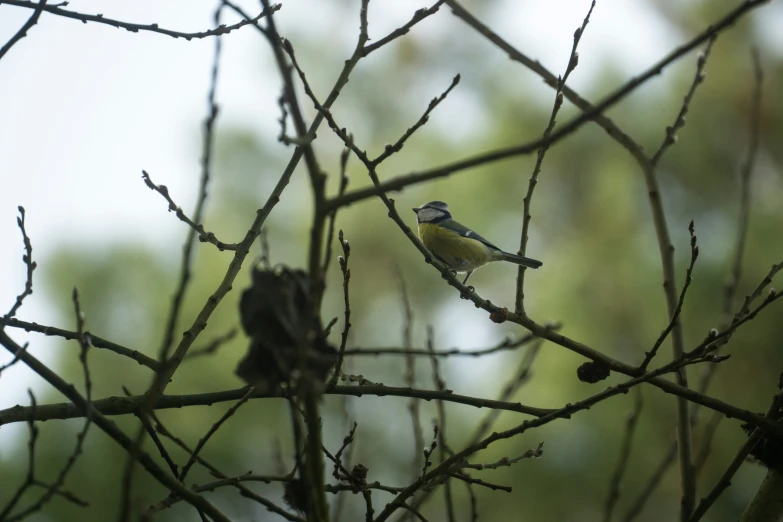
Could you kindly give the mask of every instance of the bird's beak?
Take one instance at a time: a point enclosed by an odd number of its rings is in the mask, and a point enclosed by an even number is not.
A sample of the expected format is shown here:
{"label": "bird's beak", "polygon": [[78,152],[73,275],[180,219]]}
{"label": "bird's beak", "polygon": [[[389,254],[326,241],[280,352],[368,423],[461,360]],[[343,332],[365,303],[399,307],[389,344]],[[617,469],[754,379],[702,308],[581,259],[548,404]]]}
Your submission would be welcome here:
{"label": "bird's beak", "polygon": [[418,207],[416,208],[411,209],[416,213],[418,213],[419,209],[420,210],[422,209]]}

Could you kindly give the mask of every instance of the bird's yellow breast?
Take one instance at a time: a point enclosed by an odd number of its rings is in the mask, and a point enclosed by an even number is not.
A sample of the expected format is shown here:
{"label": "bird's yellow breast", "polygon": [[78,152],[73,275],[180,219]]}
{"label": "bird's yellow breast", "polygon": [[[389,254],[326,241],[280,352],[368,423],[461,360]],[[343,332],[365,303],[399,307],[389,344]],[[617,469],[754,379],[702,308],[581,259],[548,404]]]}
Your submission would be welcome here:
{"label": "bird's yellow breast", "polygon": [[462,236],[437,224],[427,223],[421,223],[418,227],[419,237],[427,249],[447,264],[450,268],[459,272],[471,271],[484,265],[491,261],[490,249],[480,241]]}

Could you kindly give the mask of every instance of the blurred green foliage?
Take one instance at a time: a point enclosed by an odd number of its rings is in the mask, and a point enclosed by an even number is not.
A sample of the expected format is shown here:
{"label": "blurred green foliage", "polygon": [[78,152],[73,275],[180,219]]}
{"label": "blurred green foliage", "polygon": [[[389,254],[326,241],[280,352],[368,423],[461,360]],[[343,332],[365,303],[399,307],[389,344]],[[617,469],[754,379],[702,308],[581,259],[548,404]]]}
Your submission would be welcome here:
{"label": "blurred green foliage", "polygon": [[[643,179],[634,160],[596,125],[588,125],[548,153],[535,195],[529,255],[545,262],[542,269],[528,274],[527,309],[537,321],[562,321],[563,332],[628,363],[638,363],[666,323],[659,256]],[[678,142],[662,160],[659,177],[676,253],[678,283],[682,283],[688,258],[687,224],[693,218],[702,252],[683,313],[687,346],[694,346],[720,319],[738,212],[738,167],[747,147],[752,76],[749,50],[759,45],[766,75],[760,152],[752,183],[753,205],[739,296],[744,296],[783,255],[783,181],[780,177],[783,75],[780,49],[770,49],[755,31],[763,10],[719,38]],[[459,71],[464,77],[458,91],[380,172],[382,179],[448,162],[473,153],[534,138],[544,129],[551,106],[528,92],[543,90],[539,79],[516,64],[486,57],[501,54],[464,25],[447,44],[421,37],[427,24],[360,65],[334,111],[371,155],[396,139]],[[351,243],[352,347],[401,346],[403,316],[395,265],[400,267],[411,291],[415,345],[423,348],[425,324],[434,326],[437,348],[479,348],[525,333],[512,325],[495,325],[443,283],[387,216],[381,202],[372,198],[339,212],[337,223]],[[538,520],[599,521],[632,401],[630,394],[611,399],[586,412],[490,447],[475,459],[484,463],[518,455],[544,440],[544,457],[480,475],[490,481],[514,486],[513,494],[476,488],[482,521]],[[90,331],[156,357],[179,267],[180,244],[162,252],[120,242],[85,250],[65,244],[55,256],[42,262],[45,278],[38,284],[62,310],[62,325],[71,322],[70,289],[78,285]],[[448,201],[455,216],[507,250],[516,250],[521,226],[521,207],[534,157],[523,157],[465,172],[395,194],[399,210],[414,224],[406,209],[435,198]],[[270,137],[220,125],[206,223],[224,241],[239,239],[273,187],[291,151]],[[324,403],[325,444],[336,451],[352,420],[359,422],[353,460],[369,467],[369,479],[402,486],[412,479],[419,450],[414,448],[407,398],[326,396]],[[245,405],[210,442],[202,454],[227,474],[288,472],[292,464],[289,415],[283,400],[257,400]],[[763,314],[733,338],[709,394],[744,408],[765,411],[782,369],[780,306]],[[125,453],[95,427],[66,486],[92,504],[87,513],[57,498],[32,520],[110,520],[115,518]],[[675,116],[696,66],[691,54],[648,88],[609,111],[618,124],[652,152]],[[674,439],[674,399],[645,386],[644,407],[616,516],[622,516]],[[311,197],[302,166],[267,223],[272,262],[304,267],[311,219]],[[574,374],[582,359],[557,346],[546,344],[536,362],[533,379],[514,399],[540,407],[556,407],[590,396],[608,384],[581,384]],[[197,393],[241,387],[232,371],[248,345],[242,334],[215,354],[184,363],[166,393]],[[498,353],[485,360],[451,359],[442,365],[449,388],[456,392],[494,398],[524,354]],[[145,368],[95,348],[90,353],[95,397],[144,392],[152,377]],[[220,282],[232,255],[198,243],[191,282],[178,330],[183,332]],[[316,90],[323,94],[344,59],[298,27],[290,36]],[[43,478],[52,478],[72,450],[81,420],[42,423],[38,467]],[[711,488],[744,438],[737,421],[724,419],[719,426],[707,465],[699,476],[699,498]],[[736,520],[764,473],[760,467],[746,464],[706,519],[715,522]],[[165,425],[193,445],[231,404],[159,412]],[[499,264],[481,270],[471,279],[480,295],[511,308],[516,268]],[[728,4],[701,2],[694,6],[670,3],[660,9],[678,29],[691,35],[722,13]],[[673,465],[638,521],[673,520],[679,504],[679,475]],[[237,299],[249,280],[246,268],[212,318],[197,347],[238,325]],[[353,359],[347,362],[348,371],[388,385],[403,384],[403,358]],[[460,449],[486,412],[448,404],[448,437],[451,448]],[[279,520],[226,487],[208,495],[237,520]],[[315,146],[333,194],[337,187],[339,144],[324,125]],[[341,317],[331,336],[337,345],[342,324],[341,276],[336,262],[331,264],[323,318]],[[11,492],[27,466],[22,437],[14,458],[0,463],[0,503]],[[137,470],[133,501],[140,510],[167,495],[146,473]],[[608,62],[601,80],[581,93],[593,101],[628,77]],[[81,383],[77,344],[64,342],[59,370],[71,381]],[[341,521],[361,520],[362,499],[347,493]],[[160,520],[198,520],[197,513],[182,503],[158,516]],[[422,511],[429,521],[444,521],[442,493],[437,492]],[[416,375],[418,387],[432,388],[430,362],[420,358]],[[352,159],[349,190],[369,185],[365,171]],[[435,406],[422,403],[422,420],[428,441]],[[453,484],[463,521],[469,501],[464,486]],[[251,487],[279,502],[282,492],[277,484]],[[519,414],[502,413],[495,430],[519,424]],[[704,413],[694,432],[697,453],[710,411]],[[115,418],[123,429],[135,434],[136,418]],[[212,478],[197,467],[189,481],[202,484]],[[558,121],[566,121],[577,112],[566,102]],[[698,383],[703,367],[690,368],[691,383]],[[42,403],[63,400],[53,392],[38,399]],[[353,4],[334,6],[353,18]],[[375,506],[383,506],[387,495],[375,492]],[[171,450],[180,464],[187,458],[183,451]],[[657,362],[671,357],[666,343]]]}

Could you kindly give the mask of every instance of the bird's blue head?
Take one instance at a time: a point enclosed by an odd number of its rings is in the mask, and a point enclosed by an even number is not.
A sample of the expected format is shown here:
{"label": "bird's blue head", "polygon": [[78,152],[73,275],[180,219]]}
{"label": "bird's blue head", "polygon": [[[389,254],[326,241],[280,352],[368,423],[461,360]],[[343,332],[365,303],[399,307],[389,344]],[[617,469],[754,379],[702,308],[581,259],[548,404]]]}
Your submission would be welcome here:
{"label": "bird's blue head", "polygon": [[436,223],[452,217],[449,211],[448,205],[442,201],[432,201],[413,209],[417,216],[417,221],[419,224],[424,223]]}

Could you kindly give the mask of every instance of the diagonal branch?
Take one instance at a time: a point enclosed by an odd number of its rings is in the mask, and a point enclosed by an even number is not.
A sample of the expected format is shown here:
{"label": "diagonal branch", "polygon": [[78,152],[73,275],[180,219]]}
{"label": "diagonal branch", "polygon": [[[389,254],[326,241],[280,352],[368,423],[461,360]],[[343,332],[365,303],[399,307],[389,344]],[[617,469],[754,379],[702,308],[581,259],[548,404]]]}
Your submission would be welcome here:
{"label": "diagonal branch", "polygon": [[645,358],[640,366],[640,369],[643,373],[648,368],[649,364],[656,355],[658,350],[666,338],[674,328],[678,321],[681,313],[687,291],[692,281],[692,273],[699,251],[696,241],[696,237],[694,233],[694,223],[692,220],[688,228],[691,238],[691,257],[689,266],[686,272],[685,282],[682,289],[675,309],[668,324],[664,329],[656,340],[651,350],[647,352]]}
{"label": "diagonal branch", "polygon": [[[490,28],[485,25],[463,7],[455,0],[449,0],[449,6],[455,15],[497,47],[508,55],[510,59],[523,65],[541,77],[548,86],[557,89],[559,78],[548,70],[539,62],[525,55],[502,38]],[[608,117],[604,114],[598,114],[593,121],[605,130],[610,136],[635,157],[646,160],[642,147],[621,129]],[[563,96],[584,112],[594,111],[593,105],[567,86],[563,84],[562,88]]]}
{"label": "diagonal branch", "polygon": [[[576,131],[585,123],[596,119],[608,109],[629,95],[638,87],[659,74],[669,65],[714,36],[729,28],[738,20],[752,10],[768,2],[770,0],[747,0],[686,43],[676,48],[641,74],[635,77],[612,93],[599,103],[575,118],[550,135],[549,139],[540,139],[519,145],[489,151],[446,165],[428,170],[393,177],[376,187],[371,187],[350,192],[341,197],[330,200],[326,206],[325,211],[349,205],[377,195],[381,192],[386,193],[401,190],[409,186],[440,178],[488,163],[535,152],[544,145],[552,145]],[[657,192],[653,197],[659,198]]]}
{"label": "diagonal branch", "polygon": [[[0,330],[0,342],[6,349],[15,354],[19,354],[19,358],[36,373],[69,399],[83,417],[89,409],[93,423],[127,451],[131,451],[134,445],[133,441],[112,422],[105,417],[95,405],[87,402],[74,386],[69,384],[53,371],[28,352],[26,352],[4,332]],[[146,453],[140,451],[135,454],[141,465],[159,482],[165,487],[179,495],[186,501],[212,517],[214,521],[230,522],[229,518],[208,501],[195,493],[168,474]]]}
{"label": "diagonal branch", "polygon": [[[158,185],[154,183],[149,175],[146,171],[142,171],[142,178],[147,187],[163,196],[169,204],[168,210],[174,212],[179,219],[188,225],[191,229],[185,244],[183,260],[189,261],[192,254],[192,240],[198,232],[198,239],[202,242],[209,242],[215,246],[221,251],[234,251],[238,248],[238,244],[233,244],[225,243],[217,239],[213,233],[205,230],[202,224],[198,223],[199,217],[192,219],[185,214],[181,207],[174,202],[169,193],[168,188],[164,185]],[[197,212],[201,210],[203,203],[201,202],[205,195],[205,191],[200,190],[199,201],[197,205]],[[208,173],[207,176],[202,178],[202,185],[208,178]],[[209,131],[211,134],[211,126]]]}
{"label": "diagonal branch", "polygon": [[366,56],[397,38],[407,34],[411,28],[426,18],[436,13],[445,0],[439,0],[430,7],[418,9],[414,14],[410,21],[390,33],[386,36],[369,45],[365,45],[363,49],[363,56]]}
{"label": "diagonal branch", "polygon": [[27,21],[8,41],[0,50],[0,60],[18,41],[27,36],[27,31],[37,24],[39,18],[48,0],[40,0],[38,4],[33,4],[29,2],[35,10]]}
{"label": "diagonal branch", "polygon": [[[714,487],[707,496],[703,498],[696,509],[688,520],[688,522],[698,522],[706,513],[718,498],[731,484],[731,479],[754,448],[760,441],[765,434],[765,430],[757,426],[750,435],[748,439],[740,448],[727,469]],[[783,391],[779,391],[775,396],[771,405],[765,415],[767,417],[776,418],[779,414],[780,409],[783,404]]]}

